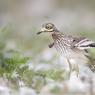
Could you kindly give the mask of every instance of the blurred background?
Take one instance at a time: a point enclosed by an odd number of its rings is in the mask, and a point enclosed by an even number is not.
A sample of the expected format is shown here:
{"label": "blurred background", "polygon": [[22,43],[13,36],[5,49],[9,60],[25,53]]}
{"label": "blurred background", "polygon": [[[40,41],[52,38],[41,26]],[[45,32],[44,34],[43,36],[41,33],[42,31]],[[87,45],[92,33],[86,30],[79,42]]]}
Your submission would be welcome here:
{"label": "blurred background", "polygon": [[[0,95],[95,95],[95,74],[91,70],[86,67],[81,67],[80,70],[79,77],[76,77],[76,76],[73,71],[69,80],[68,77],[68,72],[65,67],[66,67],[63,61],[64,61],[64,57],[60,56],[57,51],[53,48],[49,49],[48,45],[53,42],[51,37],[48,33],[37,36],[36,33],[40,31],[41,26],[43,23],[50,22],[54,24],[60,31],[66,34],[71,34],[75,36],[84,36],[95,41],[95,0],[0,0]],[[95,68],[95,58],[94,60],[95,54],[95,49],[89,51],[91,56],[89,63],[93,65]]]}

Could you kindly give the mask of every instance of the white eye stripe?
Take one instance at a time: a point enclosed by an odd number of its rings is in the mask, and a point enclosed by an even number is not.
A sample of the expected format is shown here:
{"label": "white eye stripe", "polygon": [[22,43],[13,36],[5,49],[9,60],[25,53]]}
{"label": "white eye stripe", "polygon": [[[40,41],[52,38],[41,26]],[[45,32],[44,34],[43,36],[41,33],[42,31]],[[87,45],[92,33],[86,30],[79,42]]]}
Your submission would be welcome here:
{"label": "white eye stripe", "polygon": [[43,32],[47,30],[46,28],[42,28],[41,31]]}

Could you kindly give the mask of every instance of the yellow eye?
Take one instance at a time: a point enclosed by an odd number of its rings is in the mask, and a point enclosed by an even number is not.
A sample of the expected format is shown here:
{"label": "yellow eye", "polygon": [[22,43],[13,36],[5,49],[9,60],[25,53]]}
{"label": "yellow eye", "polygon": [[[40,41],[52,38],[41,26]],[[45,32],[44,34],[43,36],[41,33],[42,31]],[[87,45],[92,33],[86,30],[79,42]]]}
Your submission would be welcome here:
{"label": "yellow eye", "polygon": [[46,27],[44,28],[48,29],[52,29],[52,26],[50,25],[46,25]]}

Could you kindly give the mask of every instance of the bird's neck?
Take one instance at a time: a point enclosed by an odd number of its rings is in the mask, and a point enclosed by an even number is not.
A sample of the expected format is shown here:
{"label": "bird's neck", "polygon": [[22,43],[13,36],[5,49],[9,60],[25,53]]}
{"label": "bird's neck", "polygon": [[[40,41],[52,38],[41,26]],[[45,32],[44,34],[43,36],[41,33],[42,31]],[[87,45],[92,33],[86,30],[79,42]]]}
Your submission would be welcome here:
{"label": "bird's neck", "polygon": [[58,31],[59,32],[55,31],[52,33],[52,37],[54,40],[59,39],[65,35],[63,34],[62,33]]}
{"label": "bird's neck", "polygon": [[56,33],[57,31],[57,33],[61,32],[57,29],[54,29],[53,32]]}

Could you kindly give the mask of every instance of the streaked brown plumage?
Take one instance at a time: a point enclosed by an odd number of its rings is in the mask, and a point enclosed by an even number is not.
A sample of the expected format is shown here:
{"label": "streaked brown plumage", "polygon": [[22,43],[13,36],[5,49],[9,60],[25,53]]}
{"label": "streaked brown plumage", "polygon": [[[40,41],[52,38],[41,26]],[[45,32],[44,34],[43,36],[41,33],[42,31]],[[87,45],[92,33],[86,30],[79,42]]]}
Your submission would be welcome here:
{"label": "streaked brown plumage", "polygon": [[[74,60],[78,59],[82,60],[82,59],[87,61],[87,57],[85,57],[89,54],[87,54],[88,52],[86,51],[90,48],[91,48],[95,47],[95,42],[92,41],[84,37],[79,37],[79,38],[71,36],[72,35],[66,35],[60,32],[59,31],[55,26],[54,24],[50,23],[45,23],[47,24],[43,24],[40,32],[38,32],[38,34],[44,32],[51,32],[52,36],[52,37],[54,41],[53,43],[49,45],[50,48],[54,46],[55,46],[56,49],[63,55],[64,55],[64,56],[67,60],[69,64],[70,70],[70,74],[72,70],[72,66],[70,60],[72,57]],[[77,73],[78,71],[78,65],[77,68],[74,69],[77,69]]]}

